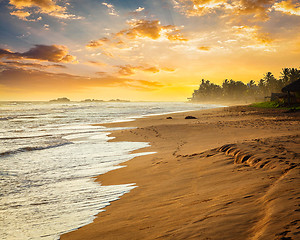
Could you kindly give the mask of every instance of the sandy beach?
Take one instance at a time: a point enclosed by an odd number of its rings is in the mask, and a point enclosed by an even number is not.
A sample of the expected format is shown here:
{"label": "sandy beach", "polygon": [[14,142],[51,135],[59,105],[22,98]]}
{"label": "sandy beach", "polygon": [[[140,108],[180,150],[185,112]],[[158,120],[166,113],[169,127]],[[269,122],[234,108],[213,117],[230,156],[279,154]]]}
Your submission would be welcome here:
{"label": "sandy beach", "polygon": [[[231,107],[147,117],[130,122],[107,124],[106,127],[137,127],[136,129],[116,131],[111,134],[113,141],[134,141],[149,142],[151,146],[137,151],[142,152],[157,152],[153,154],[137,157],[123,164],[125,167],[99,176],[95,179],[103,185],[135,183],[138,187],[114,202],[98,215],[94,222],[79,229],[61,236],[61,240],[125,239],[221,239],[254,239],[268,240],[279,239],[300,239],[300,124],[300,113],[283,110],[261,109],[244,106]],[[184,119],[189,115],[196,119]]]}

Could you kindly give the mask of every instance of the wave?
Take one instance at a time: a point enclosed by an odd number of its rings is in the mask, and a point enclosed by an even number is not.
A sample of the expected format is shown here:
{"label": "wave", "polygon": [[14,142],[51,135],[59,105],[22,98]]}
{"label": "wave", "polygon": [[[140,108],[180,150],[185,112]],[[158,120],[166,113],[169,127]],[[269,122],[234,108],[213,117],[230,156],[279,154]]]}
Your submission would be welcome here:
{"label": "wave", "polygon": [[0,153],[0,156],[5,156],[15,154],[22,152],[27,152],[31,151],[40,150],[48,149],[62,146],[70,144],[73,144],[73,142],[67,141],[68,142],[59,143],[51,145],[43,146],[36,146],[30,147],[32,146],[22,147],[17,149],[5,151]]}
{"label": "wave", "polygon": [[23,139],[37,138],[44,137],[50,137],[53,135],[49,134],[45,134],[47,135],[32,136],[26,136],[10,137],[0,137],[0,140],[8,140]]}
{"label": "wave", "polygon": [[14,119],[14,117],[0,117],[0,121],[4,121]]}

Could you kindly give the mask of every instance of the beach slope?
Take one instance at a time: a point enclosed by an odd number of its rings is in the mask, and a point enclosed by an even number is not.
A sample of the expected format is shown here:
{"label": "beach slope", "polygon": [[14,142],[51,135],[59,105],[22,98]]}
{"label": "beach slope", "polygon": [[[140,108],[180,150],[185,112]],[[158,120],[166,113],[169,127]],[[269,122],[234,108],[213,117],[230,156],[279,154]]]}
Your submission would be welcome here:
{"label": "beach slope", "polygon": [[[138,187],[114,202],[98,215],[94,222],[79,229],[61,236],[61,240],[106,239],[218,239],[259,239],[263,240],[274,239],[300,239],[300,166],[299,162],[300,150],[300,112],[289,113],[284,110],[261,109],[244,106],[239,106],[184,113],[147,117],[132,122],[108,124],[109,127],[138,127],[135,129],[116,131],[111,134],[116,138],[112,141],[136,141],[149,142],[151,147],[138,150],[140,152],[157,152],[154,154],[137,157],[123,164],[125,167],[100,176],[95,180],[104,185],[135,183]],[[190,114],[196,119],[184,119]]]}

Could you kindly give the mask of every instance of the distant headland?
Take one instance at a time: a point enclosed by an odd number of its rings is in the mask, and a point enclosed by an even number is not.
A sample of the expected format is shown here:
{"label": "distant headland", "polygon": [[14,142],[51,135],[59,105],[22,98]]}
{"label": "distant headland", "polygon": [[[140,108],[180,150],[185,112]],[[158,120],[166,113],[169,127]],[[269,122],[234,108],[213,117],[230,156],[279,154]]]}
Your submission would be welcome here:
{"label": "distant headland", "polygon": [[65,97],[61,97],[63,98],[59,98],[48,101],[52,103],[54,102],[57,103],[63,103],[70,102],[70,99],[69,99]]}

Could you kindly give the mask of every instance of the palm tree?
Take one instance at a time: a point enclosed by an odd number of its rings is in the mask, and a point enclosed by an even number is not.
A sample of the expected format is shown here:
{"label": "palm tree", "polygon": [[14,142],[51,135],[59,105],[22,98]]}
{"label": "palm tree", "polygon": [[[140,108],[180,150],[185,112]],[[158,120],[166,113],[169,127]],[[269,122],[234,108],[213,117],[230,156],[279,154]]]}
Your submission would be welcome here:
{"label": "palm tree", "polygon": [[281,73],[281,77],[280,79],[282,83],[283,86],[282,87],[287,85],[299,79],[300,79],[300,70],[299,70],[296,68],[283,68]]}

